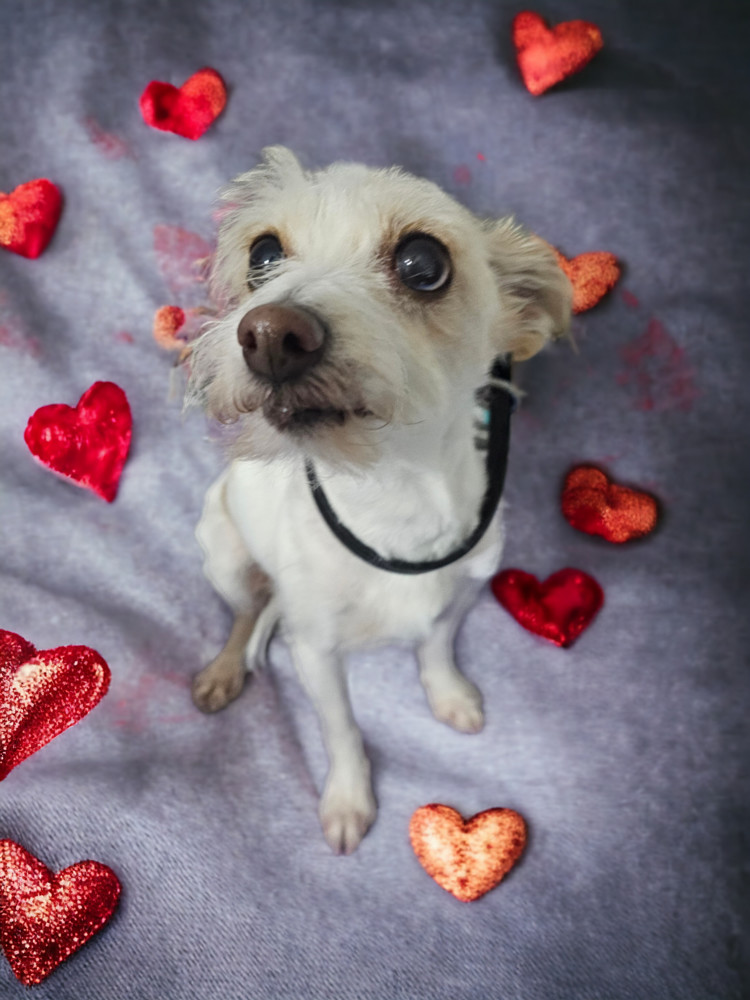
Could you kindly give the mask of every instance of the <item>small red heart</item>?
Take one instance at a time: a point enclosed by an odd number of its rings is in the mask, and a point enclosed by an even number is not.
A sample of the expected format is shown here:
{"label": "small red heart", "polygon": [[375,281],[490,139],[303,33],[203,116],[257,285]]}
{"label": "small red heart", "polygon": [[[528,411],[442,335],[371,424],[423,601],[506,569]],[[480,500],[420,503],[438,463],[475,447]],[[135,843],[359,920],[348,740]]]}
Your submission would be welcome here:
{"label": "small red heart", "polygon": [[167,350],[182,349],[185,345],[184,341],[178,339],[177,335],[184,326],[186,321],[186,315],[183,309],[178,306],[166,305],[159,308],[154,315],[153,328],[153,336],[159,346]]}
{"label": "small red heart", "polygon": [[594,307],[614,286],[619,279],[621,272],[617,259],[614,254],[602,251],[587,252],[568,259],[553,247],[559,265],[569,279],[573,288],[573,312],[578,314]]}
{"label": "small red heart", "polygon": [[35,857],[12,840],[4,839],[0,841],[0,943],[16,979],[26,986],[39,984],[58,966],[101,930],[112,917],[121,892],[120,882],[112,870],[99,862],[88,860],[77,863],[57,873],[53,873]]}
{"label": "small red heart", "polygon": [[430,804],[417,809],[411,818],[409,830],[412,847],[420,863],[428,874],[444,889],[463,902],[473,901],[495,887],[517,862],[524,850],[527,838],[526,825],[522,817],[514,810],[495,808],[481,812],[466,820],[455,810],[442,804]]}
{"label": "small red heart", "polygon": [[579,20],[561,23],[550,29],[542,18],[534,12],[527,11],[518,14],[513,21],[512,32],[513,42],[516,48],[519,68],[526,87],[535,97],[579,71],[602,49],[603,41],[599,28],[591,23]]}
{"label": "small red heart", "polygon": [[35,259],[43,252],[54,234],[62,209],[62,194],[55,184],[46,179],[35,179],[19,186],[10,194],[0,193],[0,246],[25,257]]}
{"label": "small red heart", "polygon": [[111,675],[108,665],[96,651],[84,646],[70,646],[40,651],[17,634],[0,629],[0,780],[4,779],[13,768],[84,717],[102,698],[108,690]]}
{"label": "small red heart", "polygon": [[517,569],[508,569],[497,574],[491,581],[492,592],[501,605],[526,629],[549,640],[559,646],[569,647],[589,625],[603,604],[604,596],[602,589],[595,579],[582,571],[574,568],[564,568],[541,582],[533,575]]}
{"label": "small red heart", "polygon": [[91,490],[110,503],[115,499],[123,466],[129,450],[132,433],[132,417],[126,395],[120,387],[110,382],[95,382],[83,395],[75,408],[62,404],[53,404],[41,407],[30,418],[24,434],[26,443],[33,455],[46,467],[81,486]]}
{"label": "small red heart", "polygon": [[613,543],[623,543],[647,535],[655,528],[658,518],[658,505],[656,500],[649,494],[613,483],[606,474],[596,467],[581,466],[572,470],[566,478],[561,499],[562,510],[565,517],[574,528],[592,535],[598,535]]}
{"label": "small red heart", "polygon": [[220,75],[213,68],[207,67],[195,73],[179,89],[168,83],[152,81],[148,84],[140,98],[139,105],[144,121],[150,126],[194,140],[199,139],[225,108],[227,97],[226,87]]}

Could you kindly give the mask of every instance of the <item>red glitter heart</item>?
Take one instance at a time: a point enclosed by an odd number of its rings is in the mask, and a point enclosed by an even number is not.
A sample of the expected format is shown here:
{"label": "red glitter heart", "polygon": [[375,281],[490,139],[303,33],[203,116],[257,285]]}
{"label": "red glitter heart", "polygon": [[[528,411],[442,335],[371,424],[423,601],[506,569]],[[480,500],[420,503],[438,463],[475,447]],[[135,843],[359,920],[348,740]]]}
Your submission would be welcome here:
{"label": "red glitter heart", "polygon": [[194,140],[199,139],[225,108],[227,97],[226,87],[220,75],[213,68],[207,67],[195,73],[179,88],[164,82],[150,81],[140,98],[139,105],[144,121],[150,126]]}
{"label": "red glitter heart", "polygon": [[456,810],[441,804],[430,804],[417,809],[411,818],[409,830],[412,847],[420,863],[428,874],[444,889],[463,902],[473,901],[495,887],[517,862],[524,850],[527,838],[526,825],[522,817],[514,810],[495,808],[478,813],[466,821]]}
{"label": "red glitter heart", "polygon": [[33,455],[46,467],[81,486],[91,490],[110,503],[115,499],[123,466],[129,450],[132,432],[132,417],[126,395],[120,387],[110,382],[96,382],[86,391],[75,408],[62,404],[53,404],[41,407],[30,418],[24,434],[25,441]]}
{"label": "red glitter heart", "polygon": [[603,251],[586,252],[569,259],[553,247],[559,265],[569,279],[573,288],[573,312],[578,314],[594,307],[614,286],[619,279],[621,271],[615,254]]}
{"label": "red glitter heart", "polygon": [[99,862],[88,860],[77,863],[57,873],[53,873],[35,857],[12,840],[4,839],[0,841],[0,943],[16,979],[26,986],[39,984],[59,965],[78,950],[105,926],[114,913],[121,891],[120,882],[112,870]]}
{"label": "red glitter heart", "polygon": [[36,179],[21,185],[9,194],[0,192],[0,245],[13,252],[31,259],[37,258],[44,250],[54,234],[62,209],[62,196],[60,190],[48,179]]}
{"label": "red glitter heart", "polygon": [[17,634],[0,629],[0,780],[25,759],[40,749],[65,730],[79,721],[98,703],[108,690],[111,675],[108,665],[96,651],[84,646],[70,646],[40,651]]}
{"label": "red glitter heart", "polygon": [[565,22],[550,28],[538,14],[527,11],[518,14],[513,21],[512,36],[517,52],[517,60],[525,86],[535,97],[579,71],[601,50],[603,43],[601,32],[594,24],[580,20]]}
{"label": "red glitter heart", "polygon": [[582,571],[574,568],[565,568],[553,574],[542,583],[533,575],[517,569],[508,569],[497,574],[491,582],[492,592],[501,605],[526,629],[545,638],[562,647],[569,647],[589,625],[603,604],[604,596],[602,589],[595,579]]}
{"label": "red glitter heart", "polygon": [[650,494],[619,485],[611,481],[605,473],[596,467],[581,466],[572,470],[566,478],[561,499],[561,505],[564,516],[572,526],[586,533],[600,536],[613,543],[623,543],[647,535],[655,528],[658,518],[658,503]]}

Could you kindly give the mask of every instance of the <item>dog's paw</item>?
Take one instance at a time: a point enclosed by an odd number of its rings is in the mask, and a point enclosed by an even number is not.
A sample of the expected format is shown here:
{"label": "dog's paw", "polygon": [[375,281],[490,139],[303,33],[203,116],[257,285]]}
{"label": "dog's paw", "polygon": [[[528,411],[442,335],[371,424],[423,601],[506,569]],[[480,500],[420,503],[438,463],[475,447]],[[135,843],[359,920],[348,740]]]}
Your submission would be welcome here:
{"label": "dog's paw", "polygon": [[483,702],[482,695],[475,685],[457,672],[448,681],[444,679],[440,684],[426,687],[426,691],[429,703],[435,718],[462,733],[473,734],[480,732],[484,725]]}
{"label": "dog's paw", "polygon": [[325,838],[335,855],[350,854],[356,849],[374,821],[377,811],[377,806],[368,779],[354,787],[350,786],[345,789],[329,780],[320,802],[319,815]]}
{"label": "dog's paw", "polygon": [[191,691],[192,699],[197,708],[206,713],[213,713],[222,709],[238,697],[243,688],[246,675],[244,661],[230,661],[220,656],[194,677]]}

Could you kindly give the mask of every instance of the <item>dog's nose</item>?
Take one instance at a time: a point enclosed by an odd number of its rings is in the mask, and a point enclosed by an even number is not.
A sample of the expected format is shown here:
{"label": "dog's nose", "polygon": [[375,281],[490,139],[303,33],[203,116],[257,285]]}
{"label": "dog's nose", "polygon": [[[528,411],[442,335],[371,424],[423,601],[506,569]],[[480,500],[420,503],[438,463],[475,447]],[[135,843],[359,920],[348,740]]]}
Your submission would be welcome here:
{"label": "dog's nose", "polygon": [[323,353],[326,337],[325,327],[313,314],[301,308],[269,303],[249,310],[238,324],[237,335],[246,364],[252,372],[277,383],[291,380],[301,376],[318,363]]}

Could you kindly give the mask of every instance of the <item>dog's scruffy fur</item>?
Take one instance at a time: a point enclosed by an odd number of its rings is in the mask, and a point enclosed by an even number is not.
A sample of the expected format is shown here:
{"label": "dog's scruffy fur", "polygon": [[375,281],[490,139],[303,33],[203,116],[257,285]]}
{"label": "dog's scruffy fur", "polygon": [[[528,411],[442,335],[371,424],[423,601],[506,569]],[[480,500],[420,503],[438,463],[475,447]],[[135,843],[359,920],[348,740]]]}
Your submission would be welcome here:
{"label": "dog's scruffy fur", "polygon": [[[363,541],[383,555],[415,561],[441,557],[471,534],[486,486],[483,453],[474,447],[475,394],[498,354],[524,361],[568,328],[572,292],[549,247],[508,220],[481,221],[433,184],[396,169],[376,170],[344,162],[314,173],[303,170],[291,152],[276,146],[265,151],[263,164],[237,178],[226,190],[211,286],[221,315],[198,340],[192,353],[189,395],[221,422],[234,424],[233,462],[209,491],[197,534],[205,553],[206,576],[235,613],[235,623],[225,649],[194,679],[193,698],[201,709],[215,712],[240,694],[246,672],[262,660],[270,633],[280,618],[300,677],[319,715],[331,766],[319,806],[324,835],[335,852],[353,851],[376,817],[369,765],[350,706],[343,657],[353,647],[395,639],[415,642],[421,681],[434,716],[464,733],[483,727],[482,695],[454,666],[454,634],[482,584],[496,570],[503,542],[500,511],[476,549],[450,566],[418,576],[398,575],[369,565],[348,551],[331,533],[314,504],[305,476],[305,459],[310,457],[338,518]],[[293,345],[302,357],[314,347],[316,361],[290,379],[254,370],[242,330],[253,317],[278,314],[289,309],[326,341]],[[394,262],[396,251],[408,234],[424,234],[439,241],[450,257],[451,278],[435,292],[406,287]],[[260,272],[249,272],[249,251],[268,233],[278,241],[284,256]]]}

